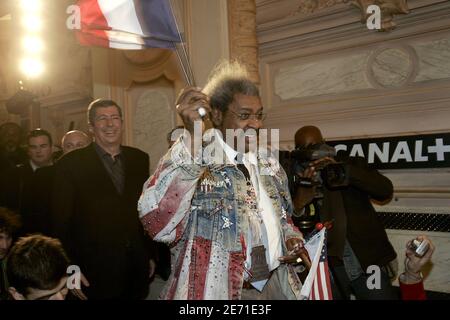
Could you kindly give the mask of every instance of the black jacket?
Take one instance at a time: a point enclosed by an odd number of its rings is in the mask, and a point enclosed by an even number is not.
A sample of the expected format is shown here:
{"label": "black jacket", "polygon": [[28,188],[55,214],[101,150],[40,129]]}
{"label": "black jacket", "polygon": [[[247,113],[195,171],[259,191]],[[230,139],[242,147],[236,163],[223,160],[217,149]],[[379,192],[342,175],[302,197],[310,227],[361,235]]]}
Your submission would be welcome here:
{"label": "black jacket", "polygon": [[25,164],[20,164],[5,171],[0,182],[0,205],[8,208],[21,214],[28,205],[30,193],[31,183],[34,173],[29,162],[25,162]]}
{"label": "black jacket", "polygon": [[[363,157],[348,157],[345,153],[339,152],[336,160],[345,164],[347,170],[349,186],[334,189],[323,188],[323,198],[320,205],[316,199],[312,204],[320,213],[321,222],[333,220],[333,227],[328,232],[327,248],[329,256],[341,258],[346,239],[348,240],[363,269],[366,270],[369,265],[385,265],[396,258],[396,253],[388,239],[385,229],[370,200],[386,201],[391,198],[393,193],[393,186],[390,180],[374,169],[369,167]],[[294,173],[291,162],[286,161],[285,165],[288,170],[291,181]],[[306,206],[308,216],[310,212],[310,204]],[[293,184],[291,183],[292,195],[295,196]],[[299,218],[293,219],[298,223]]]}
{"label": "black jacket", "polygon": [[53,186],[51,213],[53,235],[61,239],[68,251],[73,263],[79,265],[91,286],[86,290],[88,298],[99,299],[122,298],[144,298],[148,289],[149,257],[152,244],[144,234],[141,222],[138,217],[137,204],[144,183],[149,175],[149,158],[147,154],[137,149],[129,147],[122,147],[123,163],[125,175],[124,191],[122,195],[117,192],[113,183],[95,149],[94,143],[84,148],[73,151],[62,157],[57,163]]}
{"label": "black jacket", "polygon": [[321,220],[325,221],[334,219],[334,225],[328,234],[328,255],[341,257],[346,237],[349,242],[362,267],[365,271],[369,265],[385,265],[396,258],[396,253],[388,239],[385,229],[372,204],[371,199],[383,202],[390,199],[393,193],[393,186],[390,180],[374,169],[368,167],[364,158],[358,157],[348,157],[339,153],[337,160],[342,161],[348,166],[349,186],[333,190],[325,189],[323,203],[320,210]]}

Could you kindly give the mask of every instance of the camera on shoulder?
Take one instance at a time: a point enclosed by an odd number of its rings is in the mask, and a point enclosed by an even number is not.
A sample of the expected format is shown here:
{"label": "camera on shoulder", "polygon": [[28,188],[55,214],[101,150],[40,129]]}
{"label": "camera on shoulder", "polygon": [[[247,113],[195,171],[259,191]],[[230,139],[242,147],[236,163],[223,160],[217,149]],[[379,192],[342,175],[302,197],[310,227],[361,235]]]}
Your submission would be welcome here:
{"label": "camera on shoulder", "polygon": [[[348,167],[343,162],[331,163],[325,163],[314,167],[319,174],[313,179],[306,179],[298,177],[294,178],[295,185],[303,187],[312,186],[320,187],[324,185],[330,189],[348,186]],[[336,156],[336,152],[334,148],[324,143],[316,144],[305,147],[299,147],[292,151],[290,157],[293,162],[294,170],[296,172],[304,172],[310,165],[314,161],[328,157],[333,158]]]}

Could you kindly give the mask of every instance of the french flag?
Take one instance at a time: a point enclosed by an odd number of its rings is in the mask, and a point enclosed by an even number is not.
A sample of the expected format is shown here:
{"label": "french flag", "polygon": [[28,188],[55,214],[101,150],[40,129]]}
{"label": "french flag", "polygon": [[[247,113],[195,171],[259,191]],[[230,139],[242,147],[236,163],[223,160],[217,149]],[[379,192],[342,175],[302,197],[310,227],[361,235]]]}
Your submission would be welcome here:
{"label": "french flag", "polygon": [[135,50],[147,48],[162,48],[175,49],[175,43],[182,41],[178,31],[175,19],[170,6],[169,0],[79,0],[77,4],[80,10],[81,18],[81,29],[76,32],[77,37],[81,45],[89,45],[121,49],[128,49]]}

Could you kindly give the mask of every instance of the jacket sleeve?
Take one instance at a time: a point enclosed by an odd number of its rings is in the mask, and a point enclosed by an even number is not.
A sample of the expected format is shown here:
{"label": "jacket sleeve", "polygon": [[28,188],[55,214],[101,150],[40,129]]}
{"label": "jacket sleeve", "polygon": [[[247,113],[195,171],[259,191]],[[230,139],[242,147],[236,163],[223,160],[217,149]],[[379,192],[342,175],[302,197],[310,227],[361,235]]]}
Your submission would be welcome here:
{"label": "jacket sleeve", "polygon": [[66,248],[68,250],[69,239],[70,241],[69,226],[71,225],[76,203],[75,198],[75,188],[73,180],[71,176],[71,171],[63,158],[55,166],[55,174],[52,188],[52,192],[50,214],[50,227],[52,236],[59,238]]}
{"label": "jacket sleeve", "polygon": [[156,241],[171,244],[179,240],[183,234],[187,224],[191,203],[196,187],[198,181],[202,172],[202,168],[197,162],[193,160],[189,152],[180,138],[160,161],[155,172],[144,184],[142,193],[138,203],[139,216],[144,228],[151,238]]}
{"label": "jacket sleeve", "polygon": [[399,279],[399,284],[402,300],[426,300],[426,294],[424,288],[423,281],[414,284],[410,284],[404,283]]}
{"label": "jacket sleeve", "polygon": [[393,192],[393,187],[392,183],[388,178],[381,174],[375,169],[369,168],[367,164],[363,158],[356,157],[354,158],[350,158],[351,160],[347,163],[349,175],[349,183],[354,187],[365,192],[372,198],[379,201],[383,201],[387,200],[392,196]]}
{"label": "jacket sleeve", "polygon": [[282,189],[279,195],[283,198],[282,201],[286,204],[286,208],[282,207],[282,210],[286,210],[282,213],[280,222],[285,236],[285,241],[292,238],[299,238],[303,239],[303,234],[299,230],[294,224],[292,219],[293,209],[292,199],[290,194],[289,187],[288,179],[285,171],[280,167],[278,173],[282,182]]}

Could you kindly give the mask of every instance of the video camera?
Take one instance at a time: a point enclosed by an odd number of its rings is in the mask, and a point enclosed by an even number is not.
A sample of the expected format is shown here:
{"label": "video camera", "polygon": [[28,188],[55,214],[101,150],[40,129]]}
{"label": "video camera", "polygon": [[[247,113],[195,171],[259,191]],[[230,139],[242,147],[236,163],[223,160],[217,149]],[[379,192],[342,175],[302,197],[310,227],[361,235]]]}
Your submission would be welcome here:
{"label": "video camera", "polygon": [[[336,163],[324,163],[323,166],[315,166],[316,170],[319,174],[312,179],[302,178],[295,174],[294,177],[294,184],[297,188],[299,186],[308,187],[316,186],[316,198],[323,198],[322,186],[324,185],[331,189],[348,186],[348,175],[347,166],[341,162]],[[328,157],[334,158],[336,156],[336,152],[334,148],[324,143],[320,143],[303,147],[299,147],[292,151],[290,157],[293,163],[294,172],[299,173],[305,171],[313,161]]]}

